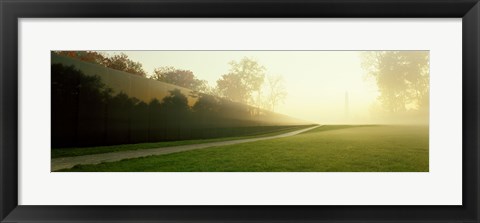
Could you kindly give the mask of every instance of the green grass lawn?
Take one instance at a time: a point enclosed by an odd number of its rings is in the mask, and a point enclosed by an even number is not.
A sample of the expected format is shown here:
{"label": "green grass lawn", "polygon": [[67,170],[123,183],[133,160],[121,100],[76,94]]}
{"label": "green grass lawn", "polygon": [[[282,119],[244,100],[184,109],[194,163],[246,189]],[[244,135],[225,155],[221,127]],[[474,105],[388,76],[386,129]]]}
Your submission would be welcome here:
{"label": "green grass lawn", "polygon": [[88,172],[94,171],[149,172],[159,171],[168,172],[303,172],[429,172],[429,142],[428,127],[414,126],[323,126],[313,130],[290,137],[195,150],[158,156],[145,157],[95,165],[81,165],[65,171]]}
{"label": "green grass lawn", "polygon": [[69,157],[112,152],[124,151],[128,150],[149,149],[176,146],[195,144],[214,142],[232,140],[248,138],[263,137],[275,135],[306,128],[314,125],[308,125],[306,126],[279,126],[275,129],[267,131],[260,131],[254,134],[247,135],[235,137],[214,138],[208,139],[187,140],[177,141],[158,142],[150,143],[127,144],[121,145],[104,146],[92,147],[68,148],[51,149],[51,158]]}

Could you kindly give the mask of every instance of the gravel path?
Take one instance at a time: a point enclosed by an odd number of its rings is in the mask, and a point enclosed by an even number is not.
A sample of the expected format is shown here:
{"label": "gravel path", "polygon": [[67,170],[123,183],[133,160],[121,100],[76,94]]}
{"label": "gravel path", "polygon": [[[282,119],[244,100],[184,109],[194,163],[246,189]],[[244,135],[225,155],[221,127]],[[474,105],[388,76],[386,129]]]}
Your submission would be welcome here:
{"label": "gravel path", "polygon": [[123,151],[89,155],[70,157],[54,158],[51,162],[51,171],[58,171],[58,170],[71,168],[79,164],[98,164],[104,162],[113,162],[132,158],[136,158],[154,155],[160,155],[205,148],[236,144],[250,142],[287,137],[296,135],[309,130],[319,127],[320,126],[316,126],[307,128],[273,136],[226,141],[206,143],[158,148],[152,149],[147,149]]}

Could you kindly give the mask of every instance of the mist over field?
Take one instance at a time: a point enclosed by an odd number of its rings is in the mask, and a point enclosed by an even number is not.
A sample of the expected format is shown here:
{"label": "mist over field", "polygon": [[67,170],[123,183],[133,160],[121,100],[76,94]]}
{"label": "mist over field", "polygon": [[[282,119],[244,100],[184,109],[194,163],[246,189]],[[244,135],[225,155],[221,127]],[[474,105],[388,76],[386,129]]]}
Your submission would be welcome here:
{"label": "mist over field", "polygon": [[[198,78],[207,82],[210,87],[215,88],[221,76],[229,73],[231,69],[231,61],[238,62],[247,57],[263,68],[264,85],[257,93],[265,95],[269,93],[269,79],[277,79],[286,96],[276,104],[275,112],[321,124],[381,124],[428,124],[429,90],[429,51],[423,51],[124,51],[124,53],[134,60],[141,61],[146,71],[153,71],[156,67],[169,66],[184,70],[191,70]],[[111,54],[117,54],[121,52],[105,52]]]}
{"label": "mist over field", "polygon": [[52,147],[52,171],[75,171],[79,172],[100,171],[176,171],[180,172],[203,171],[325,172],[429,172],[429,84],[430,80],[429,51],[53,51],[51,55]]}

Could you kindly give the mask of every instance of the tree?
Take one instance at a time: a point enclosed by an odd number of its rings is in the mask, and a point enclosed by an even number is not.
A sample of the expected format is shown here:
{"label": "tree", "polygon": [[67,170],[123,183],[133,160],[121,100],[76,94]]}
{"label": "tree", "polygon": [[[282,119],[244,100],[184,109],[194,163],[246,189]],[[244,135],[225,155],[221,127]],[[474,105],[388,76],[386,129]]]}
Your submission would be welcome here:
{"label": "tree", "polygon": [[207,82],[204,80],[200,80],[196,78],[192,71],[188,70],[183,70],[177,69],[173,67],[159,67],[154,70],[154,75],[150,78],[157,80],[183,87],[196,91],[202,92],[206,92],[208,88]]}
{"label": "tree", "polygon": [[92,76],[85,75],[81,70],[71,66],[65,66],[61,64],[51,64],[51,82],[52,136],[52,148],[75,146],[86,146],[97,145],[105,143],[105,139],[104,135],[106,128],[105,124],[107,107],[112,98],[112,89],[105,85],[100,77],[96,75]]}
{"label": "tree", "polygon": [[380,93],[379,100],[383,108],[392,113],[404,112],[412,110],[424,110],[428,109],[429,99],[429,53],[425,51],[370,51],[362,54],[362,66],[368,76],[374,78]]}
{"label": "tree", "polygon": [[267,77],[266,87],[267,89],[267,94],[265,99],[266,106],[270,111],[274,112],[277,105],[285,100],[287,93],[284,83],[284,80],[282,76],[276,75],[272,75]]}
{"label": "tree", "polygon": [[197,101],[192,108],[193,111],[197,113],[208,114],[216,114],[221,106],[219,99],[214,96],[206,94],[201,94],[198,99]]}
{"label": "tree", "polygon": [[92,51],[54,51],[56,54],[73,58],[87,62],[98,64],[104,66],[107,59],[107,58],[104,53]]}
{"label": "tree", "polygon": [[144,77],[146,76],[146,72],[142,69],[142,64],[129,59],[127,55],[123,53],[109,57],[102,52],[90,51],[55,51],[54,53],[88,62],[98,64],[109,68],[118,70],[137,75]]}
{"label": "tree", "polygon": [[163,117],[163,123],[160,124],[163,126],[168,128],[166,130],[165,127],[163,133],[169,140],[188,138],[188,132],[182,132],[181,129],[188,129],[191,122],[191,110],[188,104],[188,99],[179,89],[176,89],[169,91],[169,95],[162,99],[161,108],[161,113],[160,113]]}
{"label": "tree", "polygon": [[181,112],[179,113],[185,112],[190,110],[190,108],[188,104],[188,99],[179,89],[176,89],[169,91],[169,95],[163,98],[162,101],[162,109],[172,114],[173,115],[178,115],[177,112]]}
{"label": "tree", "polygon": [[208,126],[214,126],[220,124],[222,121],[222,117],[219,112],[222,105],[220,101],[217,97],[211,95],[205,94],[198,95],[198,99],[192,108],[193,113],[194,117],[192,120],[192,124],[196,124],[196,125],[205,127]]}
{"label": "tree", "polygon": [[238,62],[234,61],[230,62],[231,67],[229,73],[223,75],[217,82],[217,88],[221,96],[225,97],[230,100],[238,102],[247,103],[251,103],[253,100],[253,96],[252,96],[255,92],[258,93],[264,81],[265,73],[265,68],[257,63],[255,60],[251,59],[245,57]]}
{"label": "tree", "polygon": [[106,59],[105,64],[106,67],[118,70],[137,75],[144,77],[146,76],[146,72],[143,70],[142,65],[141,63],[133,61],[134,60],[129,59],[127,55],[123,53],[110,57]]}

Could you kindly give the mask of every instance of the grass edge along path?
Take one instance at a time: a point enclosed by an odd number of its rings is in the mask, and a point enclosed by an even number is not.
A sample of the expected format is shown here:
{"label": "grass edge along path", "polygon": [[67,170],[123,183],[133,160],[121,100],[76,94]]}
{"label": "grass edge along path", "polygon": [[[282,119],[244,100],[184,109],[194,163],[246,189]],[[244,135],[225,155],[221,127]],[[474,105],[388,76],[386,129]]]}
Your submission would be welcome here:
{"label": "grass edge along path", "polygon": [[315,125],[303,125],[299,126],[285,126],[278,129],[248,135],[229,137],[202,139],[185,140],[177,141],[151,142],[145,143],[129,144],[115,145],[105,146],[87,147],[65,148],[51,149],[51,157],[52,159],[56,158],[69,157],[89,155],[124,151],[133,150],[148,149],[152,149],[177,146],[206,143],[234,140],[250,138],[263,137],[278,135],[289,132],[309,127]]}
{"label": "grass edge along path", "polygon": [[263,137],[258,137],[243,139],[225,141],[206,143],[186,145],[169,147],[165,147],[153,149],[133,150],[114,152],[108,153],[87,155],[81,156],[56,158],[51,160],[51,171],[56,171],[71,168],[77,165],[88,165],[119,161],[127,159],[138,158],[149,156],[161,155],[186,151],[214,147],[252,142],[271,139],[282,138],[296,135],[319,127],[319,125],[315,125],[303,129],[292,131],[278,135]]}
{"label": "grass edge along path", "polygon": [[355,126],[324,126],[290,137],[281,138],[201,149],[157,156],[152,156],[98,164],[99,165],[81,165],[61,171],[80,172],[215,172],[429,172],[429,135],[428,126],[406,126],[370,125],[359,128],[351,128]]}

